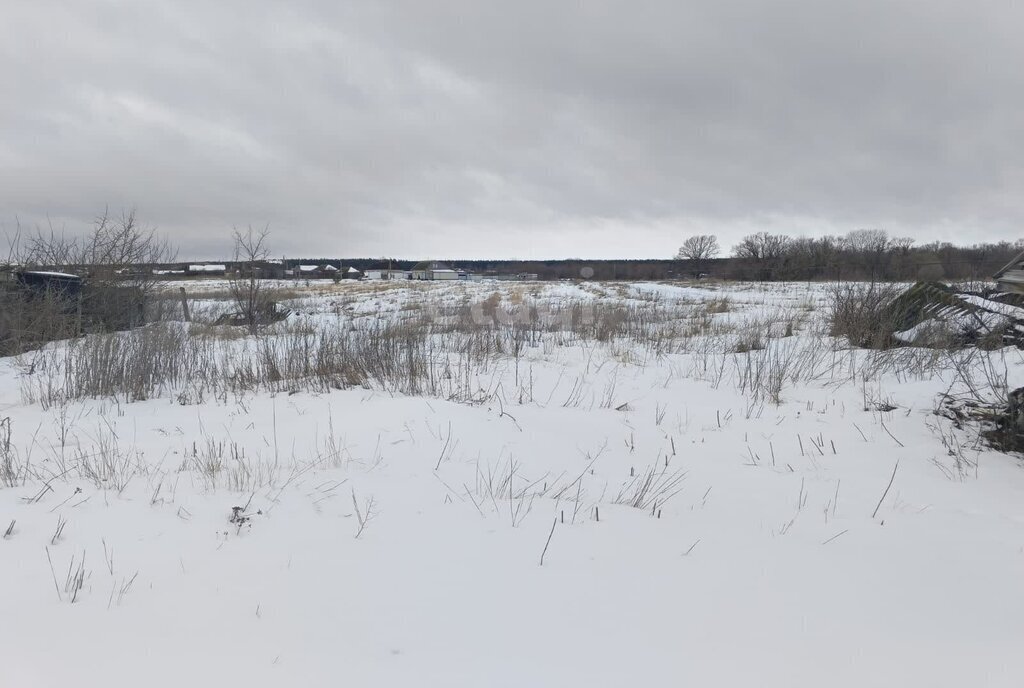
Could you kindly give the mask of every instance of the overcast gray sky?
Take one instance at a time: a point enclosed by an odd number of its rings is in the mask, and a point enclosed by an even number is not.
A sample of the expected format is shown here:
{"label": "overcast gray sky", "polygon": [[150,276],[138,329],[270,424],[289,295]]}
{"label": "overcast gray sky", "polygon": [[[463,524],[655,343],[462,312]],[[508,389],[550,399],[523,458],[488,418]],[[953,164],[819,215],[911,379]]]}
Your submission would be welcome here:
{"label": "overcast gray sky", "polygon": [[79,232],[102,207],[130,207],[180,244],[182,257],[225,257],[232,226],[270,226],[275,254],[429,257],[668,257],[689,233],[717,233],[725,246],[753,230],[816,234],[873,226],[926,240],[970,241],[1024,237],[1024,5],[990,0],[691,0],[515,0],[288,0],[63,0],[1,0],[0,16],[0,227],[49,223]]}

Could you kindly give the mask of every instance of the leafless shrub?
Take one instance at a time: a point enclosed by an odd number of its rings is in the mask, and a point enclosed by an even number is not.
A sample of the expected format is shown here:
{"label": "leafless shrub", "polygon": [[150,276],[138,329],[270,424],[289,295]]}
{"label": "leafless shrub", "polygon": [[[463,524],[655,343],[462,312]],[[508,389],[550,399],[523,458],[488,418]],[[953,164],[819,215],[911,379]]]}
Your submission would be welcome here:
{"label": "leafless shrub", "polygon": [[121,397],[126,401],[144,400],[177,383],[202,378],[203,368],[210,365],[215,349],[209,342],[189,336],[186,329],[175,324],[155,324],[128,332],[91,336],[42,351],[35,357],[31,374],[22,379],[23,396],[30,402],[40,402],[46,406],[79,398]]}
{"label": "leafless shrub", "polygon": [[21,380],[23,399],[48,406],[73,399],[114,397],[133,402],[173,391],[183,403],[198,403],[211,396],[220,399],[250,391],[307,389],[321,391],[359,386],[372,386],[394,392],[464,400],[485,399],[491,392],[475,388],[474,362],[457,353],[465,348],[466,338],[453,336],[442,342],[429,328],[417,329],[408,323],[382,324],[362,329],[330,328],[311,331],[283,329],[271,336],[231,341],[191,335],[188,328],[176,323],[161,323],[122,333],[95,335],[37,352]]}
{"label": "leafless shrub", "polygon": [[898,289],[893,285],[873,282],[869,283],[844,283],[835,285],[830,289],[829,319],[832,336],[846,336],[852,346],[876,349],[885,349],[894,345],[895,341],[893,335],[898,326],[887,307],[898,294]]}
{"label": "leafless shrub", "polygon": [[766,347],[766,333],[763,324],[755,320],[746,323],[737,333],[733,350],[737,353],[744,353],[761,350]]}
{"label": "leafless shrub", "polygon": [[[339,314],[332,325],[318,319],[294,318],[262,329],[260,337],[238,336],[243,330],[203,324],[159,323],[125,333],[89,336],[40,351],[25,361],[21,385],[25,400],[51,406],[73,399],[114,397],[127,401],[171,394],[182,403],[198,403],[211,398],[222,400],[257,391],[321,391],[359,387],[478,403],[494,397],[532,399],[532,378],[519,369],[533,348],[579,346],[595,352],[599,346],[610,359],[626,365],[644,365],[648,357],[689,353],[677,372],[718,385],[725,379],[759,399],[778,400],[785,384],[827,376],[860,374],[868,363],[883,366],[882,360],[869,361],[868,352],[860,363],[844,372],[834,349],[806,336],[784,339],[786,311],[755,319],[740,313],[727,319],[710,317],[700,303],[655,299],[609,302],[597,299],[541,299],[525,291],[505,300],[489,295],[482,304],[466,299],[456,302],[423,297],[411,311],[396,310],[391,317],[380,319]],[[603,391],[578,378],[565,403],[571,407],[587,400],[615,408],[615,380],[602,377]],[[502,389],[500,371],[510,363],[515,367],[515,389]]]}
{"label": "leafless shrub", "polygon": [[144,321],[147,302],[156,289],[157,281],[152,271],[152,265],[174,261],[177,250],[153,229],[142,226],[133,210],[126,210],[115,216],[105,209],[95,220],[91,230],[79,236],[70,236],[50,228],[45,232],[41,229],[19,238],[14,253],[17,263],[26,268],[59,270],[79,275],[87,279],[82,295],[82,313],[86,316],[82,325],[92,329],[109,330],[135,326]]}
{"label": "leafless shrub", "polygon": [[16,262],[26,267],[68,269],[102,280],[135,286],[148,291],[155,283],[152,273],[143,267],[174,261],[177,251],[165,238],[157,234],[155,229],[142,227],[134,210],[126,210],[115,216],[105,209],[94,221],[92,230],[80,236],[69,236],[50,227],[45,233],[41,228],[20,239],[14,253]]}
{"label": "leafless shrub", "polygon": [[817,341],[786,338],[772,340],[762,349],[733,356],[734,382],[737,388],[756,402],[767,400],[776,404],[781,403],[781,393],[786,384],[795,384],[823,379],[834,379],[839,360],[832,356],[832,352]]}
{"label": "leafless shrub", "polygon": [[241,324],[245,326],[251,334],[256,334],[261,326],[276,321],[276,305],[270,292],[259,272],[261,263],[265,263],[269,256],[267,241],[269,233],[267,229],[254,233],[251,227],[244,234],[238,229],[233,231],[234,259],[237,270],[230,279],[229,290]]}
{"label": "leafless shrub", "polygon": [[1010,404],[1013,389],[1009,381],[1010,366],[1007,361],[1007,350],[986,351],[975,348],[946,351],[944,357],[955,374],[954,386],[949,389],[972,401],[980,404],[1006,407]]}
{"label": "leafless shrub", "polygon": [[852,349],[847,352],[845,377],[851,381],[876,378],[885,374],[892,374],[900,381],[915,379],[928,379],[942,372],[950,369],[949,359],[943,350],[923,347],[900,347],[882,350],[860,350]]}

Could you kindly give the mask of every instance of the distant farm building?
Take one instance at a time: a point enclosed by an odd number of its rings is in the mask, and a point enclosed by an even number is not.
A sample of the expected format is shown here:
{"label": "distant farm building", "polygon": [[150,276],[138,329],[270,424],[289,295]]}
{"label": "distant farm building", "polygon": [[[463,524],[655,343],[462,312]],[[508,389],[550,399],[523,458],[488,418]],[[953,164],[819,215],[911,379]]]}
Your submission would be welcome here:
{"label": "distant farm building", "polygon": [[[30,313],[34,319],[42,313],[51,318],[67,316],[73,318],[64,322],[44,323],[44,329],[51,327],[54,338],[62,338],[83,331],[106,331],[126,329],[141,325],[145,318],[145,293],[138,286],[113,280],[95,279],[87,280],[76,274],[41,270],[16,270],[6,274],[0,284],[0,313],[14,312],[7,325]],[[20,323],[30,331],[39,326],[29,321]],[[8,336],[0,332],[0,341]],[[0,345],[0,349],[5,349],[7,345]]]}
{"label": "distant farm building", "polygon": [[286,271],[282,261],[278,260],[269,260],[267,261],[258,261],[250,263],[243,263],[237,264],[234,268],[239,277],[248,278],[253,276],[263,279],[279,279],[286,276]]}
{"label": "distant farm building", "polygon": [[27,292],[39,296],[46,295],[69,301],[76,301],[81,294],[83,281],[80,276],[67,273],[44,271],[15,271],[11,277],[11,281]]}
{"label": "distant farm building", "polygon": [[496,274],[488,275],[488,279],[491,279],[499,281],[535,281],[539,279],[539,275],[536,273],[517,273],[513,274]]}
{"label": "distant farm building", "polygon": [[459,279],[459,272],[440,262],[434,261],[424,261],[414,265],[411,271],[411,279],[416,280],[455,280]]}
{"label": "distant farm building", "polygon": [[371,270],[366,270],[363,274],[364,278],[370,280],[407,280],[411,279],[411,274],[409,270],[391,269],[375,269]]}
{"label": "distant farm building", "polygon": [[226,275],[227,269],[226,265],[222,264],[190,264],[186,269],[186,275],[192,275],[210,277],[222,277]]}
{"label": "distant farm building", "polygon": [[297,265],[293,272],[295,277],[306,279],[336,279],[342,274],[337,266],[329,264],[322,264],[318,265]]}

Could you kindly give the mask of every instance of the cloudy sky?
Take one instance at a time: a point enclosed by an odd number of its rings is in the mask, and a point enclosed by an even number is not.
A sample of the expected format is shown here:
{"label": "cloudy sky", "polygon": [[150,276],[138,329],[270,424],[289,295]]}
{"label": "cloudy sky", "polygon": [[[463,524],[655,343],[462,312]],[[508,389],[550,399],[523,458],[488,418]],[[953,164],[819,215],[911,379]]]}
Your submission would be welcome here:
{"label": "cloudy sky", "polygon": [[515,0],[244,0],[1,0],[0,19],[0,229],[51,224],[70,233],[81,231],[102,208],[136,207],[140,217],[176,240],[185,258],[226,257],[232,227],[269,225],[274,252],[289,255],[432,257],[668,257],[689,233],[717,233],[725,246],[753,230],[816,234],[873,226],[924,240],[966,241],[1024,237],[1024,7],[1008,0],[773,0]]}

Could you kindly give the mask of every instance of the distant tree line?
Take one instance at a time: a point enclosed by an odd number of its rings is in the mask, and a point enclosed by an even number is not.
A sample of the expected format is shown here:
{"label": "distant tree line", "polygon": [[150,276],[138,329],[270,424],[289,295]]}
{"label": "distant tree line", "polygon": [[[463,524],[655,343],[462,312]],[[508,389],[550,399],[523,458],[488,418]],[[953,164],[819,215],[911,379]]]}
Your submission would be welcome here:
{"label": "distant tree line", "polygon": [[[1024,250],[1024,240],[957,245],[947,242],[917,243],[911,238],[891,236],[883,230],[861,229],[840,236],[800,237],[762,232],[747,235],[734,247],[731,256],[723,257],[717,237],[709,234],[691,236],[685,239],[673,260],[591,260],[573,259],[540,261],[490,260],[451,260],[446,262],[461,269],[487,274],[534,273],[542,280],[578,279],[615,280],[652,280],[703,277],[743,280],[870,280],[897,281],[986,279]],[[378,268],[390,262],[377,259],[355,259],[343,261],[362,270]],[[393,260],[389,263],[397,269],[409,269],[414,261]]]}
{"label": "distant tree line", "polygon": [[798,237],[762,232],[746,236],[735,246],[732,258],[717,265],[717,276],[745,280],[765,280],[864,279],[909,281],[922,280],[981,279],[989,277],[1024,249],[1024,239],[1013,242],[1006,241],[959,246],[946,242],[932,242],[915,245],[914,239],[892,236],[880,229],[860,229],[842,236]]}
{"label": "distant tree line", "polygon": [[[799,237],[765,232],[751,233],[734,246],[731,256],[724,257],[717,236],[709,234],[693,235],[685,239],[674,259],[620,260],[445,260],[454,267],[483,274],[533,273],[541,280],[578,279],[613,280],[652,280],[703,277],[743,280],[870,280],[897,281],[986,279],[1024,250],[1024,240],[957,245],[947,242],[916,243],[912,238],[891,236],[881,229],[860,229],[841,236]],[[362,270],[391,266],[397,269],[409,269],[416,261],[379,259],[350,259],[342,262]]]}
{"label": "distant tree line", "polygon": [[[674,258],[634,260],[553,259],[549,260],[467,260],[437,256],[422,256],[468,272],[487,275],[536,275],[539,280],[659,280],[702,277],[744,280],[887,280],[892,281],[986,279],[1024,249],[1024,239],[967,245],[938,242],[918,243],[909,238],[892,236],[880,229],[859,229],[840,236],[802,237],[764,232],[750,234],[737,243],[726,257],[715,234],[697,234],[685,238]],[[91,231],[77,238],[41,231],[16,235],[7,263],[27,267],[66,270],[147,294],[153,286],[153,269],[180,270],[188,264],[177,262],[176,251],[150,229],[139,226],[132,211],[117,216],[102,213]],[[259,256],[238,255],[240,233],[236,232],[233,260],[219,260],[230,274],[256,274],[252,267],[259,265],[258,276],[280,278],[297,266],[330,264],[340,269],[350,267],[363,271],[390,268],[408,270],[419,261],[387,258],[292,258],[273,260],[261,241]]]}

